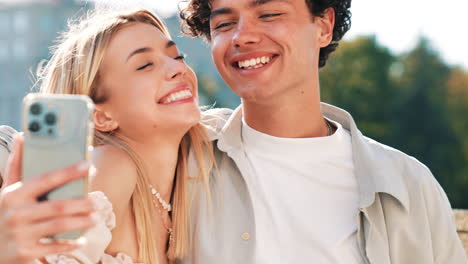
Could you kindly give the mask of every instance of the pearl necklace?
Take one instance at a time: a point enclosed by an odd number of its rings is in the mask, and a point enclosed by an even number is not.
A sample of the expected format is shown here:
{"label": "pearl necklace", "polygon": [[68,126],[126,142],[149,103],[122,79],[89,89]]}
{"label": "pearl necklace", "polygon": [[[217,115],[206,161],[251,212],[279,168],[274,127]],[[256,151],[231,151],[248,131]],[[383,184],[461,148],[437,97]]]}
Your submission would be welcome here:
{"label": "pearl necklace", "polygon": [[[161,207],[157,204],[155,199],[152,199],[154,205],[158,211],[161,218],[163,224],[169,236],[169,245],[171,245],[174,240],[173,231],[172,227],[167,223],[166,222],[165,218],[161,210]],[[153,196],[157,199],[158,199],[159,204],[169,213],[172,209],[171,205],[168,203],[163,199],[162,199],[160,194],[150,183],[149,187]]]}
{"label": "pearl necklace", "polygon": [[153,196],[157,197],[156,198],[165,210],[169,212],[172,210],[172,207],[170,203],[168,203],[163,199],[162,198],[159,192],[150,184],[149,187]]}

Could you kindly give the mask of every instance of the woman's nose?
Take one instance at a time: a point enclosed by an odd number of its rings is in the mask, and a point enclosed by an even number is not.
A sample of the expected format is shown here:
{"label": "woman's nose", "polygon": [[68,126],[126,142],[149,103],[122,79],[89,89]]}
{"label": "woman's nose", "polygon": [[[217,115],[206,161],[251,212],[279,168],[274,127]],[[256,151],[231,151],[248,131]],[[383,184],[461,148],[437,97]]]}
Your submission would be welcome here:
{"label": "woman's nose", "polygon": [[168,58],[167,63],[167,73],[166,75],[169,80],[182,76],[187,72],[188,68],[188,67],[185,62],[181,59]]}

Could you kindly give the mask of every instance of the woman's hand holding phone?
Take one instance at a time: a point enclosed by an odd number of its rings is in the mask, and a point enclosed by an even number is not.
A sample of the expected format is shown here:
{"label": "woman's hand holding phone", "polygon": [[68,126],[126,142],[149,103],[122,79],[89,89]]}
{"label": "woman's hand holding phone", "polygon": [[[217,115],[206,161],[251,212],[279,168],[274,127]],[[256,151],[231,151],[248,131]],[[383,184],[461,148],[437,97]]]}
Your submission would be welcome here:
{"label": "woman's hand holding phone", "polygon": [[30,263],[45,256],[74,250],[80,247],[77,243],[60,241],[51,241],[44,243],[41,239],[60,233],[89,229],[94,226],[95,222],[93,218],[94,208],[93,202],[89,199],[77,199],[59,200],[38,202],[37,197],[67,183],[88,176],[89,162],[79,163],[66,168],[53,171],[39,176],[25,183],[21,183],[21,169],[23,142],[22,137],[16,136],[13,151],[8,163],[4,183],[0,192],[0,264],[17,264]]}

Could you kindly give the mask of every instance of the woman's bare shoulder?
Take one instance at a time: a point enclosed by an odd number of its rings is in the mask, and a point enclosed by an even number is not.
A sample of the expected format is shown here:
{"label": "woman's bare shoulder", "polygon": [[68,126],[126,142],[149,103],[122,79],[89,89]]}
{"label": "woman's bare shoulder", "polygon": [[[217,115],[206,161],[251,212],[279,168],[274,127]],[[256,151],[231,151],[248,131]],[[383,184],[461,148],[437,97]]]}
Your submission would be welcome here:
{"label": "woman's bare shoulder", "polygon": [[123,150],[113,146],[104,146],[96,147],[93,152],[93,164],[96,169],[96,173],[90,178],[90,187],[92,191],[103,191],[113,205],[117,218],[122,213],[129,203],[137,182],[137,173],[136,166],[128,154]]}

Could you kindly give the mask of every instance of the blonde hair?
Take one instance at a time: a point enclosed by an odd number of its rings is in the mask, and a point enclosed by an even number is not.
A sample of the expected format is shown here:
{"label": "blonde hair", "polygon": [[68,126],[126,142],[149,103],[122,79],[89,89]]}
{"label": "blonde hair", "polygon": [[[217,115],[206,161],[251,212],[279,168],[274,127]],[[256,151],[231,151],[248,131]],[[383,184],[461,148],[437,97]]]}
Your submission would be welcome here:
{"label": "blonde hair", "polygon": [[[88,95],[96,103],[106,102],[106,95],[99,87],[99,70],[105,54],[106,49],[114,33],[126,25],[133,23],[145,23],[156,27],[167,36],[170,37],[168,32],[161,20],[146,9],[130,12],[121,12],[91,13],[79,22],[69,26],[69,31],[63,34],[58,45],[54,47],[52,59],[38,72],[41,93],[76,94]],[[187,187],[189,178],[202,181],[208,192],[208,173],[214,163],[213,151],[205,131],[201,124],[197,124],[189,130],[182,140],[179,149],[178,159],[173,197],[173,234],[175,239],[172,243],[167,253],[171,262],[186,255],[189,246],[188,225],[189,202],[187,198]],[[125,139],[113,133],[106,133],[95,130],[95,145],[109,144],[124,150],[131,158],[136,165],[138,178],[135,190],[132,196],[132,207],[137,233],[139,261],[146,263],[158,263],[158,255],[155,240],[155,229],[152,225],[151,216],[155,211],[152,202],[152,197],[149,187],[149,180],[141,160],[135,152],[125,143]],[[198,175],[189,177],[187,167],[189,148],[192,148],[199,168]],[[208,156],[208,163],[203,159]]]}

